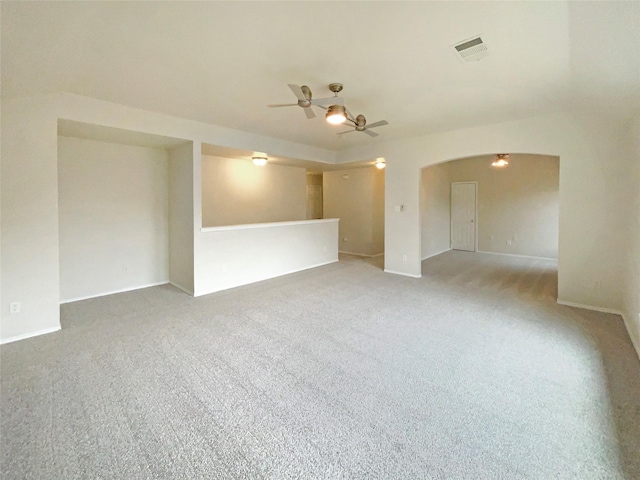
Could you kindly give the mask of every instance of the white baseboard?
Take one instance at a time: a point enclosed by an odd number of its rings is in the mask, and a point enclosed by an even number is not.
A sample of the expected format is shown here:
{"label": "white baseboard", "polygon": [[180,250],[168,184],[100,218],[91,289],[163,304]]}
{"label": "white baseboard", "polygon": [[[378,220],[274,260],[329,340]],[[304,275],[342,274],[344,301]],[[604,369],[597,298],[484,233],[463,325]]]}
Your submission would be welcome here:
{"label": "white baseboard", "polygon": [[194,292],[176,283],[170,281],[170,282],[167,283],[169,284],[190,295],[190,296],[194,296]]}
{"label": "white baseboard", "polygon": [[422,276],[421,274],[419,275],[410,274],[405,272],[394,271],[392,270],[384,269],[384,272],[387,273],[409,277],[414,278],[421,278]]}
{"label": "white baseboard", "polygon": [[346,254],[356,256],[362,257],[371,258],[379,257],[384,255],[384,253],[381,253],[373,255],[367,255],[358,253],[343,251],[339,251],[338,253]]}
{"label": "white baseboard", "polygon": [[631,322],[628,318],[623,312],[622,317],[631,340],[634,347],[640,360],[640,333],[636,329],[632,327]]}
{"label": "white baseboard", "polygon": [[448,249],[445,249],[436,253],[431,254],[422,258],[422,261],[431,258],[449,251],[451,251],[451,248],[446,248]]}
{"label": "white baseboard", "polygon": [[618,315],[623,316],[622,312],[618,310],[601,307],[594,306],[583,304],[573,302],[569,302],[558,299],[557,303],[561,305],[579,308],[606,313],[614,314]]}
{"label": "white baseboard", "polygon": [[559,259],[552,257],[544,257],[524,255],[498,252],[483,251],[477,250],[476,253],[481,253],[485,254],[498,255],[504,256],[515,257],[531,259],[541,260],[557,262]]}
{"label": "white baseboard", "polygon": [[69,299],[61,300],[59,304],[64,304],[94,298],[120,293],[128,292],[130,291],[162,285],[169,283],[166,279],[165,281],[137,286],[106,292],[101,293],[93,295],[80,297]]}
{"label": "white baseboard", "polygon": [[42,335],[56,332],[61,330],[60,326],[44,329],[37,331],[19,335],[0,340],[0,344],[6,344],[38,336]]}

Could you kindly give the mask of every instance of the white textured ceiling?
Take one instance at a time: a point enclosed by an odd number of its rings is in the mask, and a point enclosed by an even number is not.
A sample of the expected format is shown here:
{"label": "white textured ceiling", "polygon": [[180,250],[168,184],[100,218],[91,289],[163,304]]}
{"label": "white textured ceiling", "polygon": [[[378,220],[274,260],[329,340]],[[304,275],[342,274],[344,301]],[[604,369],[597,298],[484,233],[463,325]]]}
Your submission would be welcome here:
{"label": "white textured ceiling", "polygon": [[[640,108],[640,2],[173,2],[6,2],[2,2],[1,60],[2,95],[7,97],[64,91],[333,150],[568,109],[578,109],[623,117]],[[329,96],[328,83],[343,82],[345,104],[355,114],[364,113],[370,123],[386,118],[390,125],[377,130],[381,135],[374,139],[360,133],[334,135],[345,128],[328,126],[317,109],[318,119],[307,120],[299,107],[268,109],[265,104],[291,102],[294,98],[286,84],[308,84],[316,97]],[[454,56],[451,44],[481,33],[491,54],[477,63],[463,63]]]}

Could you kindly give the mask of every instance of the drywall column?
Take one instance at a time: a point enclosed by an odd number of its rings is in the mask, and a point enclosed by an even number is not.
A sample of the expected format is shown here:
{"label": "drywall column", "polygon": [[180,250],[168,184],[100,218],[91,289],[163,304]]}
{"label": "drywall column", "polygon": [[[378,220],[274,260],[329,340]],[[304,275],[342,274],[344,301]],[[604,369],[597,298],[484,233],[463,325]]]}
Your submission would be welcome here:
{"label": "drywall column", "polygon": [[[60,295],[59,284],[57,150],[56,98],[38,97],[7,101],[2,104],[1,142],[2,148],[1,179],[1,215],[2,219],[1,240],[2,283],[0,337],[3,343],[60,329],[59,305]],[[18,303],[19,312],[10,313],[10,303]]]}
{"label": "drywall column", "polygon": [[627,214],[626,225],[624,229],[627,242],[627,260],[624,278],[623,303],[622,309],[626,325],[637,352],[640,358],[640,112],[633,120],[627,131],[629,146],[629,151],[626,156],[627,160],[626,180],[629,200],[626,210]]}
{"label": "drywall column", "polygon": [[194,163],[193,158],[194,144],[190,142],[184,145],[169,150],[169,277],[170,283],[192,295],[194,291]]}
{"label": "drywall column", "polygon": [[420,201],[421,231],[421,258],[425,259],[439,254],[450,249],[450,180],[448,174],[447,164],[441,164],[422,169],[421,174]]}

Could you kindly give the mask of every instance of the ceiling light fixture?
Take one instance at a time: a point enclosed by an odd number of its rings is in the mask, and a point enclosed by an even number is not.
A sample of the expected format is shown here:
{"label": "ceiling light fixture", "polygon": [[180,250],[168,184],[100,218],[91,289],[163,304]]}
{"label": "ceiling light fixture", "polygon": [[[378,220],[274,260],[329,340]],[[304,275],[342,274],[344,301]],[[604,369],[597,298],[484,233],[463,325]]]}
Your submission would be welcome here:
{"label": "ceiling light fixture", "polygon": [[347,119],[345,106],[340,105],[331,105],[328,109],[326,114],[326,118],[327,122],[334,125],[338,125],[344,123]]}
{"label": "ceiling light fixture", "polygon": [[383,169],[386,167],[386,163],[384,158],[377,158],[374,164],[377,169]]}
{"label": "ceiling light fixture", "polygon": [[497,154],[495,159],[491,164],[492,167],[503,168],[509,165],[509,154]]}
{"label": "ceiling light fixture", "polygon": [[265,157],[252,157],[252,160],[255,165],[260,166],[265,166],[267,162],[268,159]]}

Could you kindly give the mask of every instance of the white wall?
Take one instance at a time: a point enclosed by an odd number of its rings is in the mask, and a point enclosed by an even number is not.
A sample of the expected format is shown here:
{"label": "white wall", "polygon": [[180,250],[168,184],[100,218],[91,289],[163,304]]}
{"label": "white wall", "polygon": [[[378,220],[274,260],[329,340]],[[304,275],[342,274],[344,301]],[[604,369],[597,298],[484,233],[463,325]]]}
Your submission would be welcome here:
{"label": "white wall", "polygon": [[[2,290],[0,336],[2,342],[9,341],[60,329],[59,304],[60,299],[59,280],[57,162],[57,123],[55,115],[59,105],[55,98],[30,98],[2,103],[1,130],[2,161],[1,210],[2,224],[1,237]],[[9,314],[10,302],[21,302],[20,314]]]}
{"label": "white wall", "polygon": [[64,302],[159,284],[168,282],[168,162],[165,150],[65,137],[58,137],[58,187],[60,270],[60,300]]}
{"label": "white wall", "polygon": [[637,352],[640,358],[640,112],[632,121],[624,133],[626,137],[624,140],[629,146],[628,152],[626,156],[626,186],[625,190],[628,194],[627,203],[624,210],[626,214],[624,232],[622,236],[627,240],[626,255],[626,266],[623,281],[623,302],[622,309],[626,325]]}
{"label": "white wall", "polygon": [[323,173],[323,213],[326,218],[340,218],[339,233],[339,248],[341,252],[372,256],[383,253],[384,247],[382,234],[384,217],[383,204],[382,200],[384,193],[384,171],[373,167],[348,169]]}
{"label": "white wall", "polygon": [[269,163],[261,168],[249,161],[202,155],[202,223],[204,227],[301,220],[306,219],[306,169]]}
{"label": "white wall", "polygon": [[[338,161],[345,162],[381,156],[387,158],[386,181],[385,270],[419,277],[421,264],[419,198],[421,168],[455,159],[506,152],[538,154],[560,157],[560,196],[558,262],[559,300],[596,307],[620,310],[622,301],[622,281],[626,252],[624,246],[628,240],[616,234],[625,223],[624,219],[628,201],[635,193],[627,183],[621,188],[621,173],[616,166],[627,162],[616,157],[620,154],[619,136],[622,126],[608,119],[562,114],[555,114],[389,142],[338,153]],[[405,204],[404,212],[394,212],[394,206]]]}
{"label": "white wall", "polygon": [[[59,244],[58,240],[57,123],[60,118],[80,122],[193,141],[194,149],[205,143],[252,151],[264,151],[271,155],[307,159],[319,162],[334,161],[333,152],[317,148],[142,110],[71,94],[59,93],[27,98],[2,99],[1,134],[2,157],[1,170],[1,261],[0,342],[6,342],[60,329],[59,312]],[[200,164],[192,172],[194,195],[200,203]],[[20,314],[9,314],[9,305],[13,302],[21,302],[22,309]],[[193,210],[198,215],[196,228],[200,227],[200,205],[195,204]]]}
{"label": "white wall", "polygon": [[478,181],[478,224],[478,251],[552,258],[557,258],[558,246],[559,200],[559,159],[555,157],[535,155],[511,154],[509,166],[500,170],[489,165],[496,156],[485,156],[453,161],[446,164],[450,182]]}
{"label": "white wall", "polygon": [[283,275],[294,272],[338,261],[338,219],[325,219],[237,226],[206,229],[196,234],[196,288],[195,295],[198,296]]}
{"label": "white wall", "polygon": [[[370,146],[338,153],[132,108],[70,94],[55,94],[41,97],[2,100],[1,244],[2,286],[0,336],[5,341],[59,329],[59,297],[57,155],[57,118],[195,141],[194,150],[204,143],[322,162],[344,162],[385,157],[387,162],[385,174],[385,269],[420,276],[420,232],[419,197],[421,168],[449,160],[499,152],[526,152],[560,157],[559,299],[571,302],[620,310],[628,263],[638,261],[629,257],[629,238],[616,233],[629,230],[629,200],[637,196],[637,186],[628,179],[628,157],[621,158],[620,138],[622,126],[606,119],[562,114],[550,115],[383,143],[374,142]],[[195,227],[199,228],[200,203],[199,166],[194,164]],[[9,303],[21,300],[21,314],[9,315]],[[405,211],[396,214],[394,206],[404,204]]]}
{"label": "white wall", "polygon": [[194,148],[192,142],[169,150],[169,278],[171,283],[188,293],[193,294],[194,290],[194,165],[193,153]]}
{"label": "white wall", "polygon": [[450,181],[446,163],[425,168],[421,172],[420,197],[421,245],[421,260],[450,249]]}

